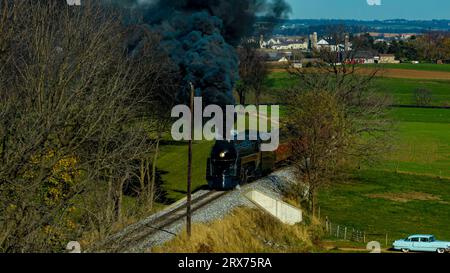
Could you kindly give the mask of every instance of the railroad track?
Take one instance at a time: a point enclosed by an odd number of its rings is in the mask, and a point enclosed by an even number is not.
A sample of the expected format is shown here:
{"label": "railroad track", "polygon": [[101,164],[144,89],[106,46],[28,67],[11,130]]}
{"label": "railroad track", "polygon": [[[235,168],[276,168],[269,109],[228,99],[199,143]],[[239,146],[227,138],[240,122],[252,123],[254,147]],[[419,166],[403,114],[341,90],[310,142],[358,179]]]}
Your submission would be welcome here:
{"label": "railroad track", "polygon": [[[115,253],[119,252],[127,252],[140,245],[144,240],[149,238],[160,232],[168,233],[175,236],[176,234],[168,230],[169,227],[186,217],[186,209],[187,205],[185,200],[183,203],[168,211],[159,214],[148,221],[144,222],[140,222],[127,228],[124,232],[109,238],[102,244],[90,252],[111,252]],[[191,207],[192,213],[204,207],[214,201],[227,194],[229,192],[209,191],[205,193],[194,197],[192,201]]]}

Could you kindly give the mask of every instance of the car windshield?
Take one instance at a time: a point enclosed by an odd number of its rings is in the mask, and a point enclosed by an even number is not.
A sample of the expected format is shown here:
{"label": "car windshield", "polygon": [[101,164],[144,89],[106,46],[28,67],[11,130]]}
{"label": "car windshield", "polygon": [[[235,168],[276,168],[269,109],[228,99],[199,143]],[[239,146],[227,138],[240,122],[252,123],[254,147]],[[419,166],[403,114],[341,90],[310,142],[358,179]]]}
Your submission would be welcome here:
{"label": "car windshield", "polygon": [[435,237],[430,237],[430,240],[428,241],[432,242],[436,241]]}

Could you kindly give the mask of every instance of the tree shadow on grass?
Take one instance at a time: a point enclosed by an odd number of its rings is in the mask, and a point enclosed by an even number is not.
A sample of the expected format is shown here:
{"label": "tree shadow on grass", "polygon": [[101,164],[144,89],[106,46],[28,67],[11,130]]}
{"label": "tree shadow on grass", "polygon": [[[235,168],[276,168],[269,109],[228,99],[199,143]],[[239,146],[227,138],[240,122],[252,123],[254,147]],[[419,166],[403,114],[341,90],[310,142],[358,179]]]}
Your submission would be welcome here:
{"label": "tree shadow on grass", "polygon": [[[163,184],[164,186],[164,179],[161,177],[169,172],[156,168],[155,185],[155,202],[166,205],[171,204],[177,200],[168,197],[168,191],[164,189]],[[141,184],[139,178],[136,176],[134,176],[125,183],[123,191],[124,195],[132,197],[138,197],[142,192]],[[147,188],[149,183],[148,179],[145,179],[145,185]]]}

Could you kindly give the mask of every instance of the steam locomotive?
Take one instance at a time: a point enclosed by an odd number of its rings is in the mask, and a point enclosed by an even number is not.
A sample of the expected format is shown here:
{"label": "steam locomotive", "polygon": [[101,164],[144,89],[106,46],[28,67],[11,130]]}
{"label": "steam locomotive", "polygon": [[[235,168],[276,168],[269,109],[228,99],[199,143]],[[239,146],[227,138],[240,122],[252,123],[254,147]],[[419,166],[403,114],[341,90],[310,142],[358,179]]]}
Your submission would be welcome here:
{"label": "steam locomotive", "polygon": [[257,140],[249,140],[250,131],[245,132],[245,140],[237,140],[244,139],[237,136],[231,141],[217,141],[213,147],[207,162],[206,178],[208,182],[209,188],[217,190],[230,190],[235,188],[239,185],[245,184],[252,180],[259,178],[270,173],[281,163],[287,160],[292,152],[289,143],[281,144],[277,150],[273,152],[265,152],[261,151],[261,147],[262,141],[259,134]]}

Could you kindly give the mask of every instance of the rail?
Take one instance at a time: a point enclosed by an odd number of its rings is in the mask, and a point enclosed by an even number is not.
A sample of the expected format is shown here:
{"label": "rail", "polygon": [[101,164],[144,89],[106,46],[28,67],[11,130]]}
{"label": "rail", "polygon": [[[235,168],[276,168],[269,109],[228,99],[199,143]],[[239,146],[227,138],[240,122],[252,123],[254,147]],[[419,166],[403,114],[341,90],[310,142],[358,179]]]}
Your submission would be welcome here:
{"label": "rail", "polygon": [[[141,221],[129,227],[123,232],[112,236],[105,240],[104,242],[90,250],[87,252],[125,252],[140,244],[144,239],[149,238],[160,232],[168,233],[174,236],[177,234],[168,230],[169,227],[186,217],[186,210],[187,204],[185,200],[183,203],[159,214],[153,217],[148,221]],[[227,192],[209,191],[201,195],[194,197],[191,204],[192,212],[194,212],[202,208],[229,193]]]}

